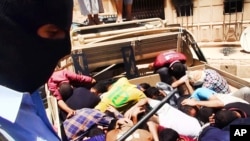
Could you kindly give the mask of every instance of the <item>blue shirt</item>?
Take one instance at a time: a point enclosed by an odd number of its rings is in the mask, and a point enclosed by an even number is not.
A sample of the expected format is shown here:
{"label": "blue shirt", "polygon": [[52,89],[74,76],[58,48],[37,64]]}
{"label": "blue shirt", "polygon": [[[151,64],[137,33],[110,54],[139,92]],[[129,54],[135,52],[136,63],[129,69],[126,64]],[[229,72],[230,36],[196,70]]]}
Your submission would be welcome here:
{"label": "blue shirt", "polygon": [[202,87],[201,88],[197,88],[190,97],[191,98],[198,100],[198,101],[209,100],[210,97],[216,93],[216,92],[208,88]]}
{"label": "blue shirt", "polygon": [[21,93],[2,86],[0,84],[0,132],[7,140],[26,141],[56,141],[60,140],[59,138],[53,129],[46,115],[45,110],[42,103],[40,95],[38,92],[34,93],[32,96],[27,93]]}

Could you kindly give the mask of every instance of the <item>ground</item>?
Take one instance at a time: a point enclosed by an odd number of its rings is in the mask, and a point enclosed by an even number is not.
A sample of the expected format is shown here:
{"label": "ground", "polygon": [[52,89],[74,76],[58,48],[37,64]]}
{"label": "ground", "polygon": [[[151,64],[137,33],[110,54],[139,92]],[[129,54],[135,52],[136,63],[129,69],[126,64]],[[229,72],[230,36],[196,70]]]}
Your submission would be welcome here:
{"label": "ground", "polygon": [[[207,58],[208,64],[217,68],[220,69],[224,70],[239,77],[249,81],[250,83],[250,53],[243,51],[243,49],[239,46],[237,47],[201,47],[201,49],[205,57]],[[229,50],[228,54],[226,56],[223,52],[226,50]]]}

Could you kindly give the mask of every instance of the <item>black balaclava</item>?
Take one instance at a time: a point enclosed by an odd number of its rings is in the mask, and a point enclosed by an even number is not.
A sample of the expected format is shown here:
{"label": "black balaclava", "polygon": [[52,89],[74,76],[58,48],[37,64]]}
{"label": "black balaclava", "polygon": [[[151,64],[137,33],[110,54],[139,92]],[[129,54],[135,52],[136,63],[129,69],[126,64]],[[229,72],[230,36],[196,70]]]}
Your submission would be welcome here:
{"label": "black balaclava", "polygon": [[[27,92],[32,92],[37,89],[46,82],[52,73],[59,59],[70,53],[71,47],[69,33],[72,20],[73,0],[0,0],[0,85],[2,85],[18,91]],[[46,24],[53,24],[66,31],[66,37],[63,39],[45,39],[38,36],[37,31],[39,27]]]}

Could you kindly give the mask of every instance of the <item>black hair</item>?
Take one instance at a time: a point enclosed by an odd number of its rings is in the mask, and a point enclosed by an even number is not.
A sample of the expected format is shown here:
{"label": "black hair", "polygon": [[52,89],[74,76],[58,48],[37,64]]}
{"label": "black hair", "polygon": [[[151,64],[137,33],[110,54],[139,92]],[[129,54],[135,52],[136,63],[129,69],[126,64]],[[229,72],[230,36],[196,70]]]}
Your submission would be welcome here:
{"label": "black hair", "polygon": [[177,105],[178,109],[183,105],[181,104],[183,100],[187,99],[191,96],[189,95],[184,95],[180,96],[177,100]]}
{"label": "black hair", "polygon": [[198,112],[197,115],[197,119],[203,123],[204,123],[204,124],[209,122],[209,117],[213,115],[212,114],[216,112],[218,109],[209,107],[201,107]]}
{"label": "black hair", "polygon": [[107,109],[104,113],[109,117],[113,117],[113,121],[112,119],[110,123],[108,126],[107,132],[108,131],[115,129],[117,120],[118,120],[113,112],[112,112],[108,110]]}
{"label": "black hair", "polygon": [[93,137],[99,135],[105,134],[103,130],[97,127],[97,125],[93,125],[95,126],[91,127],[87,134],[88,137]]}
{"label": "black hair", "polygon": [[179,79],[186,74],[186,69],[187,71],[186,65],[180,62],[177,62],[173,64],[169,70],[170,75],[174,76],[176,79]]}
{"label": "black hair", "polygon": [[139,86],[145,90],[146,90],[151,87],[151,85],[147,83],[140,83]]}
{"label": "black hair", "polygon": [[104,81],[100,81],[96,83],[92,88],[93,88],[99,93],[103,93],[107,91],[108,89],[108,87]]}
{"label": "black hair", "polygon": [[116,128],[117,119],[113,119],[113,121],[112,119],[108,127],[107,131],[110,131]]}
{"label": "black hair", "polygon": [[147,97],[152,98],[155,96],[159,95],[160,92],[159,89],[158,89],[155,87],[149,87],[149,88],[144,91],[146,92],[144,92]]}
{"label": "black hair", "polygon": [[216,112],[214,117],[215,121],[214,126],[219,128],[223,128],[233,121],[234,120],[238,118],[236,114],[232,111],[228,110],[220,110]]}
{"label": "black hair", "polygon": [[177,131],[174,130],[170,128],[167,128],[163,129],[163,130],[159,132],[159,141],[178,141],[176,140],[180,138],[180,137]]}
{"label": "black hair", "polygon": [[162,100],[164,98],[163,94],[162,96],[158,88],[154,87],[149,87],[149,88],[144,91],[146,92],[144,92],[146,96],[153,99]]}
{"label": "black hair", "polygon": [[66,83],[61,83],[59,86],[59,91],[61,95],[63,100],[66,101],[73,93],[73,89],[70,83],[68,83],[64,82]]}
{"label": "black hair", "polygon": [[190,97],[189,95],[184,95],[180,97],[177,99],[177,108],[181,111],[185,113],[186,113],[186,114],[191,116],[191,113],[189,113],[193,110],[197,111],[196,112],[195,116],[194,114],[195,118],[197,115],[197,113],[199,110],[197,106],[183,105],[181,104],[183,100],[184,100]]}
{"label": "black hair", "polygon": [[116,118],[115,114],[112,112],[108,110],[107,109],[104,113],[108,116],[111,117]]}
{"label": "black hair", "polygon": [[92,88],[96,90],[99,94],[102,93],[107,92],[109,88],[109,86],[110,86],[117,81],[118,78],[111,78],[109,79],[101,80],[96,83]]}

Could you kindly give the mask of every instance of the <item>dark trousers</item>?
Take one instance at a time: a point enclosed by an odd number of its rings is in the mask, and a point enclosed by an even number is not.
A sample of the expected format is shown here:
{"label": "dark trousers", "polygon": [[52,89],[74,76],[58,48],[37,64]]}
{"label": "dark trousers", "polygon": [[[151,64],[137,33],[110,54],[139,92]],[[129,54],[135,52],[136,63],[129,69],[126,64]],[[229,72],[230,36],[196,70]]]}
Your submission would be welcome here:
{"label": "dark trousers", "polygon": [[160,68],[154,72],[157,73],[158,73],[162,82],[164,82],[170,85],[172,84],[173,80],[172,76],[169,74],[169,68],[167,67],[162,67]]}

